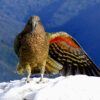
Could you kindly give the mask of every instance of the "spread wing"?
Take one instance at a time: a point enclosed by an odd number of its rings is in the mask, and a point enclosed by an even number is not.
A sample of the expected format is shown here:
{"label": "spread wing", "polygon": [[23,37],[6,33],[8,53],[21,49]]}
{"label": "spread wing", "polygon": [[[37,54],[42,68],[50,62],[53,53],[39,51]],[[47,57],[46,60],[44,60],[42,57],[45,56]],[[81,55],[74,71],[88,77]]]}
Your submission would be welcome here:
{"label": "spread wing", "polygon": [[94,63],[88,56],[80,46],[77,42],[77,41],[73,39],[70,35],[64,32],[55,32],[54,34],[53,32],[50,38],[49,56],[54,60],[59,63],[63,66],[61,70],[60,71],[61,74],[64,75],[70,75],[81,74],[85,74],[91,76],[100,76],[100,71]]}

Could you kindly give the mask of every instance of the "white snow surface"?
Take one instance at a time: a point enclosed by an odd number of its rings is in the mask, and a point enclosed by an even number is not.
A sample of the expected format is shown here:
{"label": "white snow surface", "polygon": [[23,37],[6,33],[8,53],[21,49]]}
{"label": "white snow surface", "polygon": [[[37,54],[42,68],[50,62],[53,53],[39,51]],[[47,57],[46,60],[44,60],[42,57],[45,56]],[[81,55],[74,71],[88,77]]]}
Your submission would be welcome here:
{"label": "white snow surface", "polygon": [[37,83],[39,80],[39,78],[32,78],[32,81],[29,83],[25,83],[25,79],[27,78],[23,78],[20,80],[16,80],[8,82],[4,82],[0,83],[0,100],[100,100],[100,77],[91,77],[83,75],[74,75],[76,76],[72,76],[62,77],[62,76],[55,78],[49,79],[51,78],[44,78],[45,83]]}

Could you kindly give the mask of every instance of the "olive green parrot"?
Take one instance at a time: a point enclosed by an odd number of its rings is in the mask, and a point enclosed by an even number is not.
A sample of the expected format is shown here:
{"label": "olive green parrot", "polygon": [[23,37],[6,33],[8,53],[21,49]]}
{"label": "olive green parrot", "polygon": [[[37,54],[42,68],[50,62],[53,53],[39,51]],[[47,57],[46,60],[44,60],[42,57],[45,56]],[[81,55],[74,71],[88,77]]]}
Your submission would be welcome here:
{"label": "olive green parrot", "polygon": [[36,74],[41,74],[41,77],[40,82],[43,81],[43,76],[44,74],[49,75],[60,74],[65,76],[70,75],[81,74],[85,74],[91,76],[100,76],[100,71],[94,63],[88,56],[81,47],[76,40],[71,37],[68,33],[62,32],[57,32],[49,33],[45,32],[45,30],[38,16],[31,16],[29,19],[22,32],[17,35],[14,42],[14,48],[15,52],[18,57],[19,61],[16,69],[19,74],[28,74],[27,80],[25,81],[29,82],[30,80],[30,76]]}

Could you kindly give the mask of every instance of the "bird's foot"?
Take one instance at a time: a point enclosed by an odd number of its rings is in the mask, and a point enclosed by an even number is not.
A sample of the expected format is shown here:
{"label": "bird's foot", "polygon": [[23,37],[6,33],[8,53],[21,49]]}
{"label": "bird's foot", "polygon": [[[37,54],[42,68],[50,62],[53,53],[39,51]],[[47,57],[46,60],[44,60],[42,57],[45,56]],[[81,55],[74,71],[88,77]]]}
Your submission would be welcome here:
{"label": "bird's foot", "polygon": [[46,82],[42,79],[40,79],[37,83],[39,84],[44,83]]}
{"label": "bird's foot", "polygon": [[24,81],[27,83],[31,83],[29,82],[33,80],[29,78],[28,78]]}
{"label": "bird's foot", "polygon": [[40,84],[48,82],[48,80],[46,80],[42,79],[41,81],[41,79],[36,83],[39,84]]}

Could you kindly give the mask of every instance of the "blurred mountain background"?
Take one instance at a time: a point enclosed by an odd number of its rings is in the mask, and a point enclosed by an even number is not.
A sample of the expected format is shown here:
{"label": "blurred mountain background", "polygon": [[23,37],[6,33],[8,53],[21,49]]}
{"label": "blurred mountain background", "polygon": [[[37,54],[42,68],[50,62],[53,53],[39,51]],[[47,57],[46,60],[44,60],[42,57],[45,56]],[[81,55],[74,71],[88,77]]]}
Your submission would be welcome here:
{"label": "blurred mountain background", "polygon": [[100,49],[100,0],[0,0],[0,82],[3,81],[7,81],[20,78],[22,77],[20,76],[14,72],[15,69],[17,64],[17,60],[18,60],[15,54],[13,49],[13,45],[14,39],[17,34],[23,30],[24,26],[28,19],[31,15],[36,15],[40,16],[42,22],[44,26],[46,31],[50,32],[63,31],[67,32],[71,35],[80,43],[83,48],[87,53],[93,60],[100,69],[100,55],[99,57]]}

